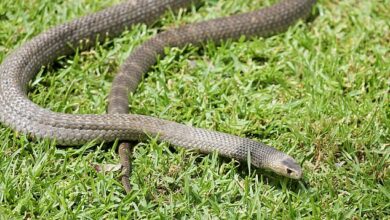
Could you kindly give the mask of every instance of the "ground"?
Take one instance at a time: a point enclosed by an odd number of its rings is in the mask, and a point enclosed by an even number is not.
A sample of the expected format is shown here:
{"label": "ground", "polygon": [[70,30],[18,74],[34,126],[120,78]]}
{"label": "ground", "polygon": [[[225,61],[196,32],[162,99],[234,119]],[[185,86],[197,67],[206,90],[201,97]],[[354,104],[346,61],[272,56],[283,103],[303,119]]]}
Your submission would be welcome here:
{"label": "ground", "polygon": [[[388,219],[390,214],[389,150],[390,142],[390,110],[389,103],[390,69],[390,2],[386,0],[361,1],[357,0],[333,1],[319,0],[308,22],[299,22],[283,34],[268,38],[245,38],[216,45],[210,42],[199,47],[167,48],[167,56],[159,60],[129,100],[132,113],[150,115],[190,125],[224,132],[264,142],[292,155],[303,166],[304,176],[301,181],[290,180],[252,167],[246,163],[219,157],[217,153],[205,155],[159,143],[153,137],[135,146],[131,182],[134,190],[126,196],[115,172],[96,173],[95,164],[114,164],[118,162],[117,145],[88,143],[82,146],[66,148],[47,140],[33,140],[0,124],[0,217],[35,218],[200,218],[315,219]],[[104,114],[111,82],[118,67],[135,47],[159,31],[169,27],[255,9],[276,2],[272,0],[252,0],[224,1],[208,0],[201,8],[167,14],[157,23],[149,27],[137,25],[122,34],[119,38],[111,39],[87,51],[77,52],[75,56],[62,57],[54,64],[46,68],[31,82],[29,96],[35,103],[55,111],[75,114],[90,113]],[[119,1],[96,1],[88,0],[76,1],[16,0],[0,2],[0,61],[24,42],[52,26],[109,6]]]}

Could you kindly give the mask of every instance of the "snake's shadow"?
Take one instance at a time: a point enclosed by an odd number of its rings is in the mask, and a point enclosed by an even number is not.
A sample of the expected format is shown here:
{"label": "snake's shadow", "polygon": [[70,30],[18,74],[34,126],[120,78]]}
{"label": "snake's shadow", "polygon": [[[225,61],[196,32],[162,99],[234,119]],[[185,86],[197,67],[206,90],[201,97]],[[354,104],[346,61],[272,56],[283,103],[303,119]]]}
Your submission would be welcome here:
{"label": "snake's shadow", "polygon": [[[237,161],[238,165],[236,169],[237,169],[237,173],[242,180],[249,176],[253,178],[253,179],[257,178],[259,182],[272,186],[275,189],[280,190],[287,189],[296,193],[303,190],[305,191],[310,187],[304,177],[300,180],[296,180],[281,176],[270,171],[264,169],[258,168],[254,166],[249,164],[245,161]],[[220,160],[218,161],[220,167],[224,163],[229,163],[233,160],[219,155]],[[252,183],[255,184],[255,182]]]}
{"label": "snake's shadow", "polygon": [[[236,161],[237,166],[235,166],[236,172],[239,176],[241,180],[245,180],[249,175],[253,180],[256,179],[260,182],[270,186],[275,189],[282,191],[286,189],[295,193],[302,191],[306,191],[310,186],[304,178],[300,180],[295,180],[284,177],[263,169],[257,168],[255,166],[251,165],[244,161]],[[206,154],[199,152],[195,150],[189,150],[197,155],[195,161],[195,165],[200,165],[211,154]],[[224,164],[231,163],[232,159],[218,155],[217,166],[217,170]],[[118,145],[111,143],[105,143],[101,145],[101,150],[109,151],[113,146],[118,148]],[[136,147],[140,147],[139,144],[141,142],[133,141],[129,142],[131,147],[132,155]],[[170,145],[168,146],[169,151],[174,154],[178,152],[178,148]],[[134,168],[132,164],[130,168],[130,175],[131,177]],[[58,148],[68,148],[67,146],[57,145]],[[74,148],[81,148],[83,147],[71,146]],[[83,151],[83,153],[88,154],[88,151]],[[130,159],[131,164],[134,158]],[[251,184],[255,184],[254,180]]]}

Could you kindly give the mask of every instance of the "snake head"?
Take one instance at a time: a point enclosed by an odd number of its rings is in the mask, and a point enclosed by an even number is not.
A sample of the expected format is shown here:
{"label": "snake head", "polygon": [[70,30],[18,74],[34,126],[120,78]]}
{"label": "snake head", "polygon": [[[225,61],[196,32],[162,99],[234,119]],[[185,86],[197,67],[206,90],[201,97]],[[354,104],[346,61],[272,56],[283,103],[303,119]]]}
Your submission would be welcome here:
{"label": "snake head", "polygon": [[294,179],[300,179],[302,176],[302,169],[294,159],[289,156],[286,155],[285,157],[272,161],[272,165],[270,167],[271,170],[280,175],[288,177]]}

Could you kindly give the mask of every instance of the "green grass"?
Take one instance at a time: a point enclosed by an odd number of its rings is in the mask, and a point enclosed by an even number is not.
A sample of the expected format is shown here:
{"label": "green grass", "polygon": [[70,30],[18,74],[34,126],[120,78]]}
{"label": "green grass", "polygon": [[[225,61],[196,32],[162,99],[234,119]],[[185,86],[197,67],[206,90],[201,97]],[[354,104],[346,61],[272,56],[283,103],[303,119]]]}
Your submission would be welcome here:
{"label": "green grass", "polygon": [[[198,48],[192,47],[167,49],[167,56],[156,64],[130,99],[131,113],[150,115],[191,125],[225,132],[262,141],[290,154],[302,164],[304,171],[303,181],[292,181],[229,159],[218,157],[217,153],[203,155],[178,148],[174,149],[165,143],[157,143],[155,139],[137,144],[134,153],[134,169],[131,179],[134,191],[126,196],[117,178],[119,173],[96,173],[92,164],[118,163],[116,146],[89,143],[78,147],[67,148],[57,147],[54,142],[33,140],[0,125],[0,218],[71,218],[202,218],[329,219],[390,219],[390,183],[389,179],[390,153],[390,109],[389,104],[390,68],[390,0],[361,1],[357,0],[333,1],[322,0],[316,6],[316,16],[308,23],[300,22],[283,34],[265,39],[257,38],[224,43],[218,46],[210,42]],[[114,74],[132,49],[161,29],[168,27],[254,9],[276,2],[255,0],[225,1],[208,0],[205,6],[177,14],[168,13],[153,27],[138,25],[123,33],[121,37],[109,40],[88,51],[60,59],[37,76],[31,84],[30,98],[36,103],[54,111],[72,113],[105,113],[107,97]],[[24,42],[50,27],[113,4],[111,0],[97,1],[48,1],[2,0],[0,4],[0,61]]]}

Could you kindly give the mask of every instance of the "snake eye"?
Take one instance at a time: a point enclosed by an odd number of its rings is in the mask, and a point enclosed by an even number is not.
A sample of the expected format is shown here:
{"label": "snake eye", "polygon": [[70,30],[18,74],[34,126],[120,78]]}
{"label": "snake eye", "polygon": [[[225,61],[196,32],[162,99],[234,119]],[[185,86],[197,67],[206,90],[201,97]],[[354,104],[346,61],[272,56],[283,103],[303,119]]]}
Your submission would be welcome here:
{"label": "snake eye", "polygon": [[288,168],[286,170],[288,175],[289,175],[294,171]]}

